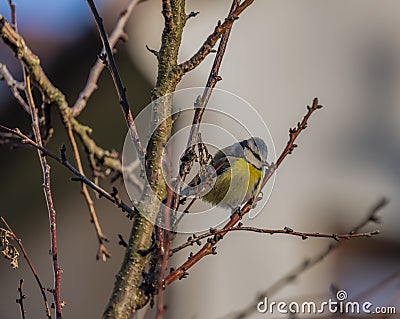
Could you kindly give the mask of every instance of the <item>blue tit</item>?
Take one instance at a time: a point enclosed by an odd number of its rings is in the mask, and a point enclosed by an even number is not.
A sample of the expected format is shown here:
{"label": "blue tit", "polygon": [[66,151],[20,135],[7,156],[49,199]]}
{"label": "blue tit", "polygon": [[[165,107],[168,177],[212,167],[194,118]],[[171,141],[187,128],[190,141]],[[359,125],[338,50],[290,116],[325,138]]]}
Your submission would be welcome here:
{"label": "blue tit", "polygon": [[184,196],[196,196],[207,202],[224,208],[235,209],[239,207],[260,192],[263,177],[267,163],[267,157],[268,153],[266,144],[261,138],[255,137],[250,138],[233,144],[219,151],[215,154],[212,167],[215,175],[212,177],[201,174],[196,176],[181,193]]}

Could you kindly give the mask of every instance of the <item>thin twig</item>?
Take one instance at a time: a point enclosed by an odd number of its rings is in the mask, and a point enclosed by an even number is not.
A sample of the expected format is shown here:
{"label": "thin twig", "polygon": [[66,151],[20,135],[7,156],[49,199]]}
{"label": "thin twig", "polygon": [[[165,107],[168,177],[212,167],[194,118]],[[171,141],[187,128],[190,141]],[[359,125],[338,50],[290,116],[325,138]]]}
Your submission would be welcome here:
{"label": "thin twig", "polygon": [[304,240],[310,238],[330,238],[339,241],[340,239],[344,239],[348,240],[354,238],[367,237],[371,237],[380,234],[378,230],[369,232],[361,233],[335,234],[337,233],[327,234],[329,233],[307,232],[303,232],[295,231],[287,226],[283,229],[266,229],[244,226],[239,227],[232,227],[227,229],[213,230],[201,235],[194,238],[191,238],[181,245],[171,250],[172,254],[177,252],[181,250],[198,242],[199,240],[211,237],[225,232],[238,231],[253,232],[257,233],[270,234],[272,235],[277,234],[282,234],[294,236],[299,237]]}
{"label": "thin twig", "polygon": [[78,169],[73,166],[66,158],[65,151],[66,151],[65,146],[62,146],[60,150],[61,152],[61,157],[59,157],[44,147],[41,146],[24,134],[18,129],[13,129],[0,125],[0,128],[17,136],[21,139],[21,142],[27,144],[36,148],[42,153],[51,158],[55,160],[61,164],[78,177],[74,180],[84,183],[98,193],[100,196],[105,198],[114,204],[119,208],[125,213],[127,213],[129,218],[133,218],[136,214],[136,210],[132,208],[121,200],[115,197],[112,193],[108,192],[93,182],[88,178],[80,173]]}
{"label": "thin twig", "polygon": [[25,313],[26,315],[26,312],[24,308],[24,299],[26,299],[26,295],[23,292],[24,279],[20,279],[19,283],[18,292],[19,296],[16,300],[16,301],[19,305],[21,314],[21,318],[24,319],[26,318]]}
{"label": "thin twig", "polygon": [[184,74],[192,70],[198,66],[205,58],[208,54],[212,52],[213,48],[218,40],[221,36],[227,29],[231,27],[234,22],[245,9],[255,1],[253,0],[244,0],[225,20],[223,23],[219,21],[213,32],[209,36],[197,52],[188,60],[184,62],[179,65],[179,69],[182,74]]}
{"label": "thin twig", "polygon": [[[54,285],[53,292],[56,316],[57,319],[62,318],[61,291],[61,277],[62,271],[58,262],[57,239],[56,216],[56,211],[54,206],[50,183],[50,167],[47,163],[46,158],[42,156],[40,151],[38,149],[38,156],[41,164],[43,175],[44,183],[43,187],[45,195],[49,217],[51,238],[51,252],[53,264]],[[32,127],[36,142],[39,146],[43,146],[39,125],[38,117],[32,94],[30,82],[30,77],[26,76],[25,80],[26,86],[26,92],[28,103],[31,109]]]}
{"label": "thin twig", "polygon": [[[105,66],[102,59],[99,57],[104,55],[105,49],[103,48],[98,57],[94,65],[91,69],[87,82],[84,88],[79,95],[79,96],[75,103],[71,109],[72,114],[74,117],[78,116],[81,112],[86,106],[88,100],[93,93],[97,88],[97,82]],[[136,6],[142,0],[130,0],[126,7],[122,11],[118,20],[109,38],[109,42],[111,49],[115,46],[119,39],[127,37],[126,36],[124,29],[127,22],[133,10]]]}
{"label": "thin twig", "polygon": [[103,44],[105,52],[100,58],[108,67],[112,76],[118,95],[119,99],[129,131],[139,157],[142,163],[144,164],[144,159],[145,153],[140,141],[140,139],[135,125],[126,94],[126,89],[123,84],[121,78],[119,74],[118,69],[114,60],[112,50],[103,23],[103,21],[98,12],[93,0],[86,0],[91,10],[97,25]]}
{"label": "thin twig", "polygon": [[[219,240],[223,239],[227,232],[227,230],[233,227],[237,224],[244,214],[247,214],[253,206],[255,198],[252,198],[241,208],[240,213],[234,213],[228,223],[223,227],[223,231],[213,238],[213,240],[208,241],[197,253],[192,256],[183,264],[168,275],[165,279],[165,285],[171,284],[173,282],[178,279],[183,278],[187,275],[187,270],[192,267],[204,257],[216,253],[216,245]],[[277,163],[271,166],[264,177],[262,185],[264,186],[271,177],[275,171],[280,165],[287,155],[291,154],[295,146],[294,142],[302,131],[307,127],[307,121],[314,112],[322,107],[318,103],[318,99],[315,98],[311,107],[307,106],[307,112],[302,121],[298,123],[297,128],[289,130],[289,140],[285,148],[278,159]]]}
{"label": "thin twig", "polygon": [[32,263],[26,250],[25,249],[24,245],[22,244],[22,240],[16,235],[12,228],[11,228],[3,217],[0,217],[1,221],[5,226],[10,233],[13,238],[18,245],[24,257],[27,262],[30,269],[36,281],[41,293],[44,302],[46,317],[50,319],[52,318],[47,298],[46,294],[46,290],[42,284],[38,274]]}

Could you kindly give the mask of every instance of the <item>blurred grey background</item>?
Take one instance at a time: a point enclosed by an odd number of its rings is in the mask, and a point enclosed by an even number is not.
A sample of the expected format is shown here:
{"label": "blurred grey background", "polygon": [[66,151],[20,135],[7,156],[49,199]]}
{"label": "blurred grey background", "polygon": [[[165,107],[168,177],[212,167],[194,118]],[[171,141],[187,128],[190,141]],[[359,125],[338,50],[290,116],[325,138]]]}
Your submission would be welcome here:
{"label": "blurred grey background", "polygon": [[[356,239],[343,243],[342,247],[272,297],[274,301],[325,300],[331,296],[330,287],[333,283],[354,298],[399,270],[399,242],[400,140],[400,72],[400,38],[399,1],[345,1],[264,1],[254,1],[235,24],[220,73],[223,79],[217,87],[238,95],[255,107],[269,126],[278,155],[287,143],[288,129],[301,119],[313,97],[318,96],[324,108],[311,117],[308,128],[298,139],[299,147],[285,161],[277,173],[274,190],[261,215],[245,224],[268,228],[290,227],[297,230],[314,232],[343,233],[361,221],[369,209],[383,196],[390,198],[390,203],[381,214],[382,224],[369,226],[366,230],[380,229],[382,234],[371,239]],[[277,235],[271,236],[247,233],[233,233],[218,245],[218,255],[206,258],[190,271],[187,279],[173,284],[167,291],[167,318],[219,318],[243,308],[256,301],[259,294],[307,258],[316,255],[330,244],[329,239],[300,239]],[[103,200],[95,201],[100,220],[111,241],[108,247],[113,256],[106,264],[95,260],[97,243],[78,185],[70,181],[70,174],[51,161],[55,203],[58,214],[60,261],[63,268],[62,295],[67,303],[64,318],[99,318],[109,297],[124,251],[117,243],[117,234],[128,236],[131,227],[124,215]],[[85,83],[89,69],[101,47],[88,7],[83,1],[68,1],[56,3],[40,0],[33,5],[27,1],[16,1],[19,27],[33,51],[38,53],[53,82],[63,90],[72,105]],[[0,214],[5,217],[22,239],[46,287],[52,286],[47,214],[41,188],[42,179],[37,155],[32,149],[22,148],[13,151],[0,147],[1,203]],[[148,103],[150,90],[156,78],[156,60],[144,47],[159,48],[163,21],[160,1],[148,0],[136,8],[128,28],[129,42],[118,46],[117,59],[135,114]],[[79,119],[94,128],[94,136],[100,145],[121,151],[126,130],[109,74],[104,72],[96,92]],[[13,272],[5,260],[0,261],[0,318],[19,318],[16,302],[18,280],[23,277],[28,298],[25,302],[29,317],[44,317],[39,292],[22,258],[21,267]],[[187,12],[200,11],[199,16],[188,21],[181,51],[181,62],[192,55],[213,29],[218,19],[224,19],[231,5],[228,1],[188,1]],[[5,84],[0,85],[0,123],[29,130],[29,119],[12,100]],[[399,279],[395,278],[366,298],[378,306],[391,305],[399,306]],[[204,85],[212,62],[211,55],[199,68],[184,78],[179,88]],[[109,31],[116,20],[124,1],[102,2],[101,8]],[[48,147],[55,151],[67,140],[57,114],[52,112],[56,135]],[[18,65],[5,46],[0,44],[0,62],[6,63],[19,79]],[[6,1],[0,3],[0,14],[10,17]],[[50,19],[45,8],[59,14],[60,19]],[[171,262],[176,265],[187,258],[185,254]],[[249,318],[264,317],[254,312]],[[124,184],[117,182],[116,186],[122,189]]]}

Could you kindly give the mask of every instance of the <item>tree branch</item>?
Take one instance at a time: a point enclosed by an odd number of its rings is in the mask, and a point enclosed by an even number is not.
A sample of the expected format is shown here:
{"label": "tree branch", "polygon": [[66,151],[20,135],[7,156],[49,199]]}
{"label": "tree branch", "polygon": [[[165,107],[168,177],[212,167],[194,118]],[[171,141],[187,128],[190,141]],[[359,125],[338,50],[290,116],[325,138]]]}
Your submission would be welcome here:
{"label": "tree branch", "polygon": [[[192,267],[204,257],[211,254],[215,254],[216,244],[227,234],[227,230],[233,227],[237,224],[244,214],[246,214],[251,210],[256,198],[252,198],[241,208],[240,213],[237,212],[232,215],[230,221],[223,227],[223,231],[208,242],[195,254],[188,259],[185,263],[168,275],[165,279],[165,285],[169,285],[176,280],[185,277],[187,274],[187,270]],[[263,179],[262,188],[272,176],[275,171],[281,164],[287,155],[291,154],[295,146],[294,142],[302,131],[307,127],[307,121],[314,112],[322,107],[318,103],[318,99],[315,98],[311,107],[307,105],[307,113],[301,122],[299,122],[297,128],[289,130],[289,140],[285,148],[279,158],[276,164],[271,165]]]}
{"label": "tree branch", "polygon": [[184,62],[179,65],[179,72],[183,74],[187,73],[195,68],[206,58],[209,53],[211,53],[216,43],[221,36],[227,29],[231,27],[234,22],[245,9],[255,1],[253,0],[245,0],[224,20],[223,24],[219,21],[213,32],[209,36],[197,52],[188,60]]}
{"label": "tree branch", "polygon": [[367,237],[371,237],[380,233],[379,230],[369,232],[361,233],[356,233],[340,234],[334,233],[330,234],[326,233],[310,232],[305,232],[295,231],[288,227],[284,227],[284,229],[266,229],[254,227],[239,226],[237,227],[233,227],[226,229],[212,230],[199,236],[194,237],[190,237],[186,242],[179,246],[171,250],[172,255],[173,254],[187,247],[192,246],[196,243],[203,239],[218,235],[225,232],[238,231],[251,232],[267,234],[273,235],[276,234],[282,234],[294,236],[299,237],[304,240],[311,238],[330,238],[339,241],[340,239],[344,239],[349,240],[353,238]]}

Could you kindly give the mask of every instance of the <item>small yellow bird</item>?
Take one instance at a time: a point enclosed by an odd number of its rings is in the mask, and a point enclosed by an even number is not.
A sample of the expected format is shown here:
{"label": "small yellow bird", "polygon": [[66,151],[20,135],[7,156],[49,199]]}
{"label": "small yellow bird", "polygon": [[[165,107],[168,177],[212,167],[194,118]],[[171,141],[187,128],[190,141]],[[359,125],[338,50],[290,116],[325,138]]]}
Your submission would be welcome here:
{"label": "small yellow bird", "polygon": [[233,144],[217,152],[214,157],[213,170],[215,170],[213,176],[207,176],[198,175],[182,190],[181,195],[198,197],[207,202],[225,208],[236,209],[246,202],[251,198],[259,193],[267,162],[268,151],[265,143],[260,137],[253,137]]}

